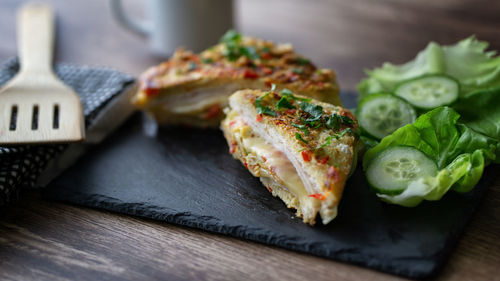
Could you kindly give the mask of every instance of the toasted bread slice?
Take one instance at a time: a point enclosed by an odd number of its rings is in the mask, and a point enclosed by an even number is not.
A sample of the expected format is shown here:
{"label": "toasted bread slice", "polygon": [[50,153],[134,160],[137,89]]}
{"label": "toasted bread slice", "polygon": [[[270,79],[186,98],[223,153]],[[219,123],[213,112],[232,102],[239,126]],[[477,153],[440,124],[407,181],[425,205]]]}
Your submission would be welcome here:
{"label": "toasted bread slice", "polygon": [[228,142],[233,157],[240,160],[254,176],[258,177],[273,195],[282,199],[289,208],[295,208],[299,217],[306,223],[314,225],[318,212],[324,225],[328,223],[337,216],[337,207],[341,198],[345,183],[356,162],[357,132],[357,122],[352,114],[346,109],[293,94],[289,91],[277,91],[243,90],[235,93],[229,98],[229,106],[226,110],[227,116],[222,122],[221,127]]}
{"label": "toasted bread slice", "polygon": [[279,44],[255,38],[243,37],[239,33],[229,32],[221,39],[221,43],[198,54],[178,48],[170,60],[148,69],[141,77],[139,82],[140,86],[132,101],[137,107],[148,112],[161,124],[177,124],[182,123],[202,127],[219,126],[220,122],[224,116],[222,110],[227,104],[227,98],[237,90],[246,89],[268,89],[271,84],[275,84],[278,89],[288,88],[298,93],[326,102],[340,105],[340,100],[338,96],[338,88],[334,73],[327,69],[318,69],[307,59],[295,53],[290,44]]}

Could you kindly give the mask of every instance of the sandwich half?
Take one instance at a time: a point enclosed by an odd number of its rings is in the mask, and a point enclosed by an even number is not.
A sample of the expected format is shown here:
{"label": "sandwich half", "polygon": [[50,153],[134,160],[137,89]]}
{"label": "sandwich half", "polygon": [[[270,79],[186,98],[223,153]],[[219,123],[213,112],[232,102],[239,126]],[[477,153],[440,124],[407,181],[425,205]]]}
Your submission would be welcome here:
{"label": "sandwich half", "polygon": [[227,115],[220,125],[234,158],[239,159],[254,176],[259,177],[261,181],[273,195],[278,197],[286,203],[287,207],[296,209],[296,215],[311,226],[315,224],[318,212],[324,225],[335,218],[346,180],[356,165],[356,150],[358,139],[357,122],[352,113],[341,107],[317,101],[304,96],[297,95],[287,89],[280,91],[274,89],[266,92],[258,90],[242,90],[235,93],[229,98],[229,107],[225,110]]}
{"label": "sandwich half", "polygon": [[230,95],[238,90],[250,88],[267,90],[271,84],[275,84],[278,89],[288,88],[298,93],[326,102],[340,105],[340,100],[338,96],[338,88],[334,72],[327,69],[318,69],[306,58],[295,53],[290,44],[279,44],[255,38],[244,37],[240,34],[230,30],[221,38],[220,43],[198,54],[193,53],[179,48],[169,60],[149,69],[142,74],[139,83],[139,90],[132,100],[134,105],[150,114],[161,124],[185,124],[201,127],[218,127],[224,116],[223,108],[227,106],[227,100]]}

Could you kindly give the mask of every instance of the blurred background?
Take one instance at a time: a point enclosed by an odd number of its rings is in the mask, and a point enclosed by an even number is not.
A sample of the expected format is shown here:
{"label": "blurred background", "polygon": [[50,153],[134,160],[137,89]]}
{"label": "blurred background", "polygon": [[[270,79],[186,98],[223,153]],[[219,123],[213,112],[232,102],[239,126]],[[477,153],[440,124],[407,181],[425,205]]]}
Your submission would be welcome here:
{"label": "blurred background", "polygon": [[[377,66],[386,61],[401,63],[409,60],[431,40],[445,44],[452,43],[474,34],[480,39],[491,42],[491,49],[500,50],[500,1],[450,0],[348,0],[234,0],[234,18],[235,28],[246,35],[255,36],[276,41],[293,43],[297,51],[312,59],[317,66],[333,68],[337,72],[342,89],[354,89],[356,84],[363,75],[363,70]],[[101,0],[71,1],[57,0],[46,0],[56,8],[57,22],[56,61],[109,66],[137,76],[146,68],[163,60],[151,53],[147,38],[138,36],[121,27],[112,16],[109,1]],[[16,55],[15,11],[24,1],[3,0],[0,5],[0,61]],[[124,9],[132,18],[147,18],[146,0],[123,0]]]}

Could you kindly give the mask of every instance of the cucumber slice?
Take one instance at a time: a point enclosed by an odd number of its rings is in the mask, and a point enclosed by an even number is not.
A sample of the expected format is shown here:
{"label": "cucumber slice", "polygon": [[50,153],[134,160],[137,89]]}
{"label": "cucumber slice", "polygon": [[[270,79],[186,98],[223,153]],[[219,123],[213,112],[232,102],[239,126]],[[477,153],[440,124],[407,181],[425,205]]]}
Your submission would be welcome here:
{"label": "cucumber slice", "polygon": [[454,79],[450,77],[442,75],[428,75],[406,81],[401,83],[401,85],[396,88],[395,95],[401,97],[414,106],[420,109],[429,110],[441,106],[450,104],[457,100],[459,95],[460,89],[459,83]]}
{"label": "cucumber slice", "polygon": [[390,147],[377,154],[368,165],[366,174],[369,185],[378,193],[390,195],[396,195],[401,193],[407,188],[409,183],[423,176],[429,175],[433,176],[437,174],[438,170],[436,163],[425,154],[416,148],[404,146]]}
{"label": "cucumber slice", "polygon": [[397,129],[407,124],[414,122],[416,117],[416,113],[413,107],[403,100],[388,93],[379,93],[370,95],[362,99],[359,104],[357,110],[358,116],[358,123],[363,130],[375,138],[380,139],[393,132]]}

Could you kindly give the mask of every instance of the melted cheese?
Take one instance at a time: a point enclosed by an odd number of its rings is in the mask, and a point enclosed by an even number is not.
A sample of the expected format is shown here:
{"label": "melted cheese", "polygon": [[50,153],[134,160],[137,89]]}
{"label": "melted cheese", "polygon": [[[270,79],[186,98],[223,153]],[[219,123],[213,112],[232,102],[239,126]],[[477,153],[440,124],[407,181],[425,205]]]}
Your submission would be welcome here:
{"label": "melted cheese", "polygon": [[235,91],[239,89],[240,86],[236,84],[231,84],[216,87],[200,88],[194,89],[181,94],[166,96],[162,103],[165,110],[178,114],[183,114],[199,111],[218,103],[223,108],[227,105],[228,96]]}
{"label": "melted cheese", "polygon": [[280,151],[260,137],[256,136],[252,137],[243,138],[244,145],[248,150],[252,150],[255,154],[266,160],[268,166],[284,184],[291,193],[300,198],[307,197],[307,193],[302,181],[297,173],[296,169],[283,152]]}

